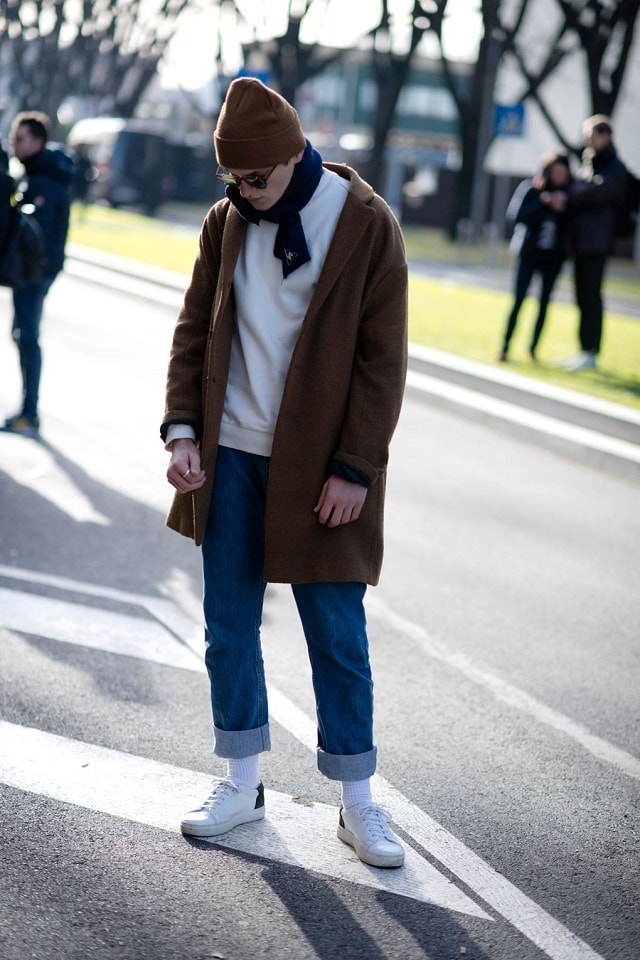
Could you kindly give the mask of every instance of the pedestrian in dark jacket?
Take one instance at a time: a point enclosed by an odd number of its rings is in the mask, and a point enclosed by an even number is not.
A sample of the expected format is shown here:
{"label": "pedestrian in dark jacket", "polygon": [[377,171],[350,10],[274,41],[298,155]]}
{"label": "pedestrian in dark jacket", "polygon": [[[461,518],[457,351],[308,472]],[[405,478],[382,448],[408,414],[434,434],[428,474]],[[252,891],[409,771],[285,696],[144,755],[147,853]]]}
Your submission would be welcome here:
{"label": "pedestrian in dark jacket", "polygon": [[594,368],[601,344],[603,321],[603,307],[602,290],[606,261],[613,248],[617,217],[624,200],[627,172],[614,147],[610,119],[602,114],[587,118],[583,125],[585,148],[582,155],[582,164],[569,191],[568,210],[570,216],[569,251],[574,259],[574,277],[576,301],[579,312],[579,332],[580,352],[562,364],[567,369],[573,371]]}
{"label": "pedestrian in dark jacket", "polygon": [[38,112],[26,112],[17,115],[11,127],[11,143],[13,154],[23,164],[26,176],[22,202],[35,206],[34,215],[44,235],[46,258],[45,276],[39,281],[13,291],[14,318],[13,325],[13,336],[18,348],[23,384],[22,409],[5,421],[4,430],[31,436],[37,434],[39,428],[38,401],[42,361],[39,332],[45,298],[55,278],[63,266],[74,175],[73,160],[62,151],[47,148],[49,121],[46,115]]}
{"label": "pedestrian in dark jacket", "polygon": [[8,172],[8,156],[5,150],[0,146],[0,258],[2,257],[9,234],[9,229],[11,222],[11,201],[15,188],[15,184]]}
{"label": "pedestrian in dark jacket", "polygon": [[507,211],[507,217],[515,223],[514,237],[518,243],[518,262],[515,281],[515,297],[508,319],[499,361],[507,362],[510,342],[516,327],[518,316],[535,272],[541,274],[538,314],[530,342],[529,353],[531,359],[535,361],[535,353],[545,322],[547,309],[551,294],[565,257],[564,233],[566,225],[566,212],[567,191],[571,178],[569,159],[565,153],[555,152],[543,156],[541,174],[532,180],[523,181],[517,189]]}

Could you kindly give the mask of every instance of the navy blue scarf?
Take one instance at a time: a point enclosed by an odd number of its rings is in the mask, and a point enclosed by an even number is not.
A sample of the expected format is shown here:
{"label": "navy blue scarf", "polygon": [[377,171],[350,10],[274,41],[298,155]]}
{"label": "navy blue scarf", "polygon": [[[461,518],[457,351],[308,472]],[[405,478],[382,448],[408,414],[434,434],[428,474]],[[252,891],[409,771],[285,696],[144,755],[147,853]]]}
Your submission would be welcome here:
{"label": "navy blue scarf", "polygon": [[301,161],[295,165],[293,176],[282,197],[268,210],[258,211],[241,195],[238,187],[230,186],[226,187],[226,195],[244,219],[258,225],[261,219],[279,224],[274,246],[274,256],[282,262],[283,277],[286,278],[299,267],[311,260],[299,213],[307,204],[318,186],[323,170],[321,156],[308,141]]}

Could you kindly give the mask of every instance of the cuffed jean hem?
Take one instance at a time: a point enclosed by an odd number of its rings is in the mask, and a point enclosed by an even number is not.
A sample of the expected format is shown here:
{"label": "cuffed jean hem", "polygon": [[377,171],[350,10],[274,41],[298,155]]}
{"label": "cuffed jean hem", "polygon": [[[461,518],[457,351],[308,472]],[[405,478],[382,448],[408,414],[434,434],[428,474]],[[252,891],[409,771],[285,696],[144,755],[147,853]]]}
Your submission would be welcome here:
{"label": "cuffed jean hem", "polygon": [[233,731],[225,731],[214,726],[214,755],[229,759],[241,759],[271,750],[269,724],[249,730]]}
{"label": "cuffed jean hem", "polygon": [[377,753],[376,747],[365,753],[353,755],[340,755],[330,754],[317,747],[317,765],[320,772],[329,779],[340,781],[362,780],[370,778],[375,773]]}

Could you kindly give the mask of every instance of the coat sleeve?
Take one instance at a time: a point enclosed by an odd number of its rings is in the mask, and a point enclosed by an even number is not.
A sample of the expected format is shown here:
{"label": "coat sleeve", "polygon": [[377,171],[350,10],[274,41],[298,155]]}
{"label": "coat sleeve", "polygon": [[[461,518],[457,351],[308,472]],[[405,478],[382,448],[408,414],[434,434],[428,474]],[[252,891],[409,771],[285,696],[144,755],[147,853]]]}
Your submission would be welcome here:
{"label": "coat sleeve", "polygon": [[546,211],[540,199],[540,192],[533,187],[528,190],[519,207],[515,217],[515,223],[522,223],[529,227],[534,227],[540,223],[544,216]]}
{"label": "coat sleeve", "polygon": [[378,213],[384,218],[379,240],[374,249],[362,309],[346,414],[334,460],[345,464],[364,474],[372,485],[384,473],[388,459],[389,446],[401,410],[407,367],[407,294],[408,282],[406,258],[402,236],[396,219],[385,205]]}
{"label": "coat sleeve", "polygon": [[221,242],[226,207],[218,205],[210,210],[200,233],[198,250],[191,277],[175,326],[167,374],[165,411],[160,433],[164,442],[169,425],[176,423],[187,423],[195,429],[197,439],[201,437],[203,425],[203,376],[210,329],[210,323],[220,266]]}
{"label": "coat sleeve", "polygon": [[569,202],[570,208],[579,210],[585,208],[607,206],[605,205],[617,206],[623,202],[626,178],[626,167],[618,160],[588,182],[578,180],[573,183],[569,193]]}

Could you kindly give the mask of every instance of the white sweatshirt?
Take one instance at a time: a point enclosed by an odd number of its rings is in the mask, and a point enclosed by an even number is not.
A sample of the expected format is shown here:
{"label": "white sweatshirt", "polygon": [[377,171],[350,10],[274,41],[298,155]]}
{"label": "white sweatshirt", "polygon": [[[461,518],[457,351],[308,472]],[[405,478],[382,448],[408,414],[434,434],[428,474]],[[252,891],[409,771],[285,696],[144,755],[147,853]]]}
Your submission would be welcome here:
{"label": "white sweatshirt", "polygon": [[[348,181],[325,168],[313,196],[300,213],[311,260],[283,279],[281,262],[273,253],[278,224],[262,220],[257,224],[249,224],[235,270],[233,283],[236,308],[236,325],[232,341],[229,376],[221,425],[220,444],[250,453],[270,456],[273,435],[292,354],[305,315],[324,262],[349,189]],[[194,437],[193,431],[188,425],[171,425],[167,435],[167,445],[179,437]]]}

